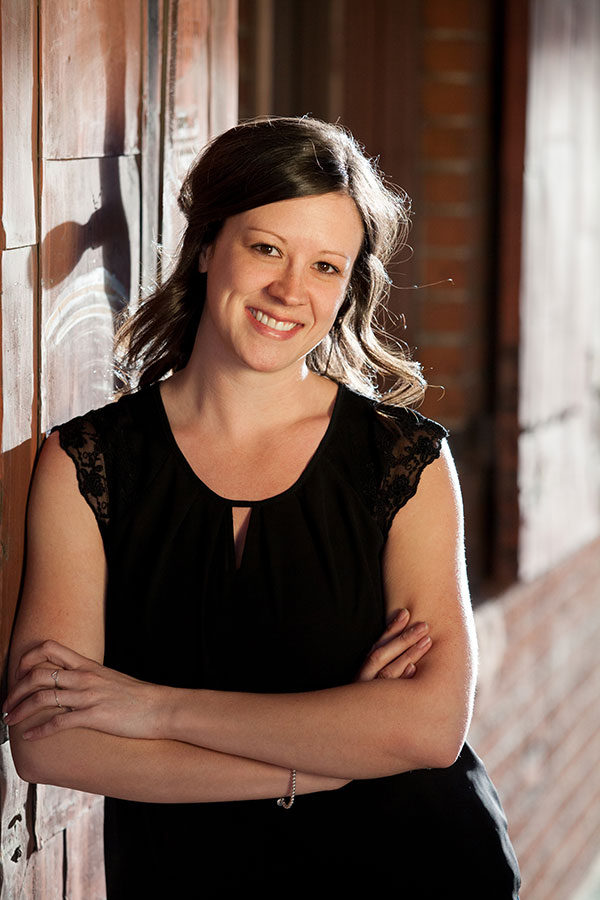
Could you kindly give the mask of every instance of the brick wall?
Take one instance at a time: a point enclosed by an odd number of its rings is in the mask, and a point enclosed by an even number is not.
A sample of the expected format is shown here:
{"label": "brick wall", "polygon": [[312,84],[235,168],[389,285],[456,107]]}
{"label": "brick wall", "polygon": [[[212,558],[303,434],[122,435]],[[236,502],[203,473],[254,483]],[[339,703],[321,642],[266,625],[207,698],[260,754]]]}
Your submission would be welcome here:
{"label": "brick wall", "polygon": [[497,76],[493,42],[494,6],[493,2],[427,0],[420,5],[420,113],[417,125],[419,189],[416,196],[413,238],[419,285],[416,328],[410,332],[430,385],[443,385],[443,391],[433,386],[427,395],[422,412],[443,422],[451,431],[453,448],[458,461],[467,515],[468,550],[473,586],[478,594],[489,571],[488,559],[490,478],[489,439],[493,382],[492,321],[493,307],[491,287],[496,252],[492,244],[492,224],[495,214],[494,184],[497,162],[491,149],[495,112],[494,101]]}
{"label": "brick wall", "polygon": [[432,390],[426,403],[426,412],[439,414],[453,431],[466,432],[487,403],[485,371],[490,269],[490,214],[494,205],[490,187],[493,163],[489,153],[491,121],[490,97],[492,92],[491,30],[492,4],[488,2],[445,2],[429,0],[421,5],[421,113],[419,124],[420,205],[416,210],[413,241],[420,268],[419,283],[443,282],[421,292],[418,354],[433,383],[444,384],[444,398]]}
{"label": "brick wall", "polygon": [[597,855],[600,844],[600,664],[598,649],[600,641],[600,541],[595,541],[533,584],[518,586],[476,610],[481,664],[475,714],[469,738],[476,751],[481,755],[499,791],[508,819],[511,836],[521,865],[523,880],[522,900],[570,900]]}

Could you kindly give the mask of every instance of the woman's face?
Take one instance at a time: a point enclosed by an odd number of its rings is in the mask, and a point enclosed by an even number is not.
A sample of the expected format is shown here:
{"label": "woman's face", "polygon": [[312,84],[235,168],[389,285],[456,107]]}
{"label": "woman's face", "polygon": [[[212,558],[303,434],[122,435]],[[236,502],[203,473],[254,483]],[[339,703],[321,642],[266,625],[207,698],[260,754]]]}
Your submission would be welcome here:
{"label": "woman's face", "polygon": [[255,208],[227,219],[217,237],[200,259],[200,270],[207,273],[207,294],[198,335],[213,359],[215,351],[230,363],[260,371],[277,371],[303,363],[306,356],[328,333],[345,296],[353,266],[363,241],[363,225],[354,201],[344,193],[329,194],[285,200]]}

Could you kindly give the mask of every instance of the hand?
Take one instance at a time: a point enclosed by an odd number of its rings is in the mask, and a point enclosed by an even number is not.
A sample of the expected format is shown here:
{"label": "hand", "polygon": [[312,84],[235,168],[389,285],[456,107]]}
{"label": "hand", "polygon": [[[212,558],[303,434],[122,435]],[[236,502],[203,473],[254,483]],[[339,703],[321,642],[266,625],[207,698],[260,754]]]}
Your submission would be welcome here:
{"label": "hand", "polygon": [[416,673],[416,663],[428,652],[432,645],[427,623],[421,622],[408,627],[410,612],[404,608],[394,616],[379,641],[374,644],[358,674],[355,681],[368,681],[378,678],[412,678]]}
{"label": "hand", "polygon": [[13,726],[42,711],[54,711],[54,715],[44,723],[33,728],[23,734],[24,739],[36,740],[66,729],[80,727],[93,729],[124,737],[155,739],[164,737],[160,730],[161,712],[168,701],[167,695],[170,689],[143,682],[103,666],[54,641],[48,640],[30,650],[22,657],[16,674],[17,680],[3,707],[5,724]]}

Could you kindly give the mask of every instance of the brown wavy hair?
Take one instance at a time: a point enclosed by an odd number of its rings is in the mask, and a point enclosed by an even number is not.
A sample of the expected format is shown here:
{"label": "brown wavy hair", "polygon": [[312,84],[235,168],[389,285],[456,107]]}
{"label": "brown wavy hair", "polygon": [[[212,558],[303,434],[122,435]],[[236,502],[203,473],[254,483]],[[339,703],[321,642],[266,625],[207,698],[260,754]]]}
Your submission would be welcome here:
{"label": "brown wavy hair", "polygon": [[384,310],[391,283],[385,268],[396,250],[405,242],[408,231],[410,207],[407,196],[387,186],[375,163],[366,157],[353,136],[340,126],[309,118],[278,117],[250,120],[228,130],[209,143],[189,169],[177,201],[188,223],[174,267],[162,285],[143,301],[117,333],[121,375],[129,389],[158,381],[170,372],[184,368],[190,357],[206,294],[206,275],[197,272],[200,253],[215,240],[226,218],[263,205],[288,199],[342,191],[354,200],[364,225],[364,239],[353,269],[347,293],[331,331],[306,359],[309,368],[368,396],[380,398],[379,384],[385,381],[392,386],[385,392],[385,402],[404,406],[421,401],[426,386],[419,364],[412,360],[402,345],[388,337],[377,316]]}

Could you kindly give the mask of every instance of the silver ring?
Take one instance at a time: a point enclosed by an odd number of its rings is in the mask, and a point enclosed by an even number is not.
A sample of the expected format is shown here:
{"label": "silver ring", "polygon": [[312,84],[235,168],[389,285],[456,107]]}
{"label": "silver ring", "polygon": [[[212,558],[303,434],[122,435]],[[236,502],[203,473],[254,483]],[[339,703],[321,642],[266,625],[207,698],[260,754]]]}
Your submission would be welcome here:
{"label": "silver ring", "polygon": [[54,692],[56,704],[58,708],[62,709],[64,708],[60,702],[59,701],[57,691],[58,690],[54,689]]}
{"label": "silver ring", "polygon": [[60,669],[57,669],[50,673],[50,674],[55,683],[55,686],[58,687],[58,679],[60,671]]}

